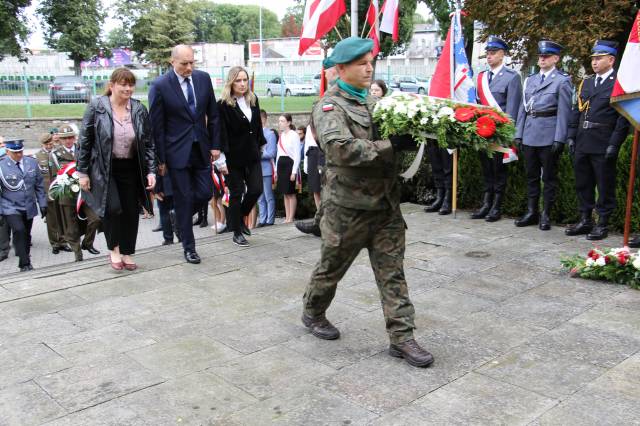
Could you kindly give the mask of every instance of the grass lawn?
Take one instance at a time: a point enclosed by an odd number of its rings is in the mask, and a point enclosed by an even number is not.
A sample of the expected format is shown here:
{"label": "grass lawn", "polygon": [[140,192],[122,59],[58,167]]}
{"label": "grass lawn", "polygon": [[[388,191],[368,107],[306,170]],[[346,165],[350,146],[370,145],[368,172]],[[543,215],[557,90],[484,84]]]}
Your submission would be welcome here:
{"label": "grass lawn", "polygon": [[[32,118],[65,118],[82,117],[87,104],[79,103],[77,104],[31,104]],[[286,97],[284,110],[288,112],[301,112],[310,111],[313,103],[318,98],[306,96],[308,97]],[[0,104],[0,118],[27,118],[27,112],[26,105],[22,104]],[[260,107],[268,112],[273,113],[281,112],[281,99],[277,97],[270,98],[266,97],[260,97]],[[146,105],[148,100],[142,99]]]}

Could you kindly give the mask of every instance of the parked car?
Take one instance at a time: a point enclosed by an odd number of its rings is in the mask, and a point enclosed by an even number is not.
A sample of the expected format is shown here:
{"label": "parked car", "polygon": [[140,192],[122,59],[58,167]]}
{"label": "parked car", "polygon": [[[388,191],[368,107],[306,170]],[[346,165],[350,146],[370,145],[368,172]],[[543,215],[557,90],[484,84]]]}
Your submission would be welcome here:
{"label": "parked car", "polygon": [[313,79],[312,83],[316,92],[319,93],[321,80],[321,77],[320,72],[313,77]]}
{"label": "parked car", "polygon": [[275,96],[280,96],[284,90],[284,96],[311,96],[316,94],[317,92],[312,83],[308,82],[304,82],[301,78],[292,76],[290,77],[277,77],[269,81],[266,86],[266,95],[270,97]]}
{"label": "parked car", "polygon": [[57,76],[49,87],[50,103],[53,104],[62,103],[81,102],[86,103],[90,102],[92,93],[91,89],[88,84],[84,81],[82,77],[76,76]]}
{"label": "parked car", "polygon": [[426,77],[416,77],[417,83],[423,90],[421,93],[419,90],[419,93],[424,94],[428,94],[429,90],[430,82],[430,78]]}
{"label": "parked car", "polygon": [[394,91],[398,91],[415,93],[426,94],[427,90],[419,84],[416,78],[411,76],[396,75],[392,77],[392,79],[389,88]]}

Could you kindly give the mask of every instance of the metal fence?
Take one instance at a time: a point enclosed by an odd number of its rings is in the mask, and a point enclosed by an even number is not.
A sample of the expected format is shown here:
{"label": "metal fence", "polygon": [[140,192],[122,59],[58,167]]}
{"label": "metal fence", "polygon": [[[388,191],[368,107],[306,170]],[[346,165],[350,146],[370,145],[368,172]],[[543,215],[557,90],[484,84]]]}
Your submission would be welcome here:
{"label": "metal fence", "polygon": [[[59,116],[56,104],[86,103],[92,98],[103,93],[112,70],[98,70],[69,82],[60,81],[68,77],[33,74],[25,67],[22,74],[0,75],[0,118],[25,118]],[[260,98],[261,106],[271,112],[292,111],[308,111],[316,98],[319,90],[320,78],[320,70],[317,66],[299,66],[289,63],[284,65],[253,66],[248,69],[250,77],[254,77],[254,91]],[[405,76],[429,78],[433,71],[432,65],[388,65],[383,61],[376,66],[375,78],[383,80],[389,84],[398,76]],[[226,79],[229,67],[202,69],[211,76],[213,88],[219,93]],[[145,102],[153,78],[144,78],[137,81],[134,97]],[[67,108],[70,114],[81,115],[80,105],[76,108]]]}

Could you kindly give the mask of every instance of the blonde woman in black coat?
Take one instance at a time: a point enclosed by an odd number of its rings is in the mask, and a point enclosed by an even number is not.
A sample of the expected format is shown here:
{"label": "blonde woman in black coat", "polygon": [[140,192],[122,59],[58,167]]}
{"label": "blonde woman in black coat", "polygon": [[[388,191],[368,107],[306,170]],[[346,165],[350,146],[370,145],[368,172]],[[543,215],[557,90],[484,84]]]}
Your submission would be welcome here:
{"label": "blonde woman in black coat", "polygon": [[220,137],[221,149],[226,157],[228,172],[226,183],[230,193],[227,217],[227,226],[233,233],[233,242],[241,247],[249,244],[244,236],[252,234],[244,222],[244,217],[250,213],[262,192],[261,148],[266,142],[262,129],[259,103],[255,94],[250,91],[248,73],[243,67],[237,66],[230,69],[225,85],[218,103],[221,120],[221,133]]}

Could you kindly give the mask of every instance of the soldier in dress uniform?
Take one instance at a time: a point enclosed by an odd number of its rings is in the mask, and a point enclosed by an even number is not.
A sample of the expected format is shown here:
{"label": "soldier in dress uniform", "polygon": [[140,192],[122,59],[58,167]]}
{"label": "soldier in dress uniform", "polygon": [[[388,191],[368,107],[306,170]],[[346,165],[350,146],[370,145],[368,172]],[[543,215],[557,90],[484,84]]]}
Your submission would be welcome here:
{"label": "soldier in dress uniform", "polygon": [[[6,260],[8,257],[10,249],[10,230],[8,225],[2,216],[0,214],[0,262]],[[4,138],[0,135],[0,162],[6,155],[6,149],[4,143]]]}
{"label": "soldier in dress uniform", "polygon": [[314,270],[304,295],[303,324],[318,338],[330,340],[338,338],[340,333],[327,319],[325,314],[335,294],[338,283],[361,250],[367,248],[381,296],[387,331],[391,342],[389,350],[390,355],[404,358],[410,365],[425,367],[433,363],[433,356],[417,344],[413,337],[414,321],[414,308],[409,298],[403,267],[405,244],[405,225],[400,209],[400,189],[395,162],[397,150],[416,149],[416,143],[408,136],[401,136],[388,140],[381,140],[371,118],[376,100],[367,94],[373,73],[372,39],[350,37],[339,42],[329,58],[325,59],[325,67],[336,66],[339,76],[337,82],[314,107],[312,115],[319,143],[326,157],[326,169],[321,204],[323,210],[320,220],[322,242],[320,259]]}
{"label": "soldier in dress uniform", "polygon": [[[76,261],[83,261],[82,249],[92,254],[99,254],[99,251],[93,247],[94,239],[100,224],[100,219],[85,203],[81,208],[81,213],[86,219],[86,229],[84,238],[81,244],[82,227],[76,209],[76,197],[70,197],[57,200],[55,204],[59,207],[61,214],[61,221],[64,238],[67,243],[74,253]],[[50,154],[50,171],[52,178],[55,178],[59,170],[71,162],[76,161],[77,137],[73,129],[68,125],[63,125],[58,130],[58,135],[60,139],[60,145],[52,150]]]}
{"label": "soldier in dress uniform", "polygon": [[[617,53],[618,42],[598,39],[592,50],[592,68],[595,74],[583,80],[578,88],[577,103],[574,107],[569,133],[568,146],[573,159],[577,194],[581,219],[578,223],[567,228],[564,233],[569,236],[587,234],[587,240],[600,240],[608,237],[608,221],[616,206],[616,168],[618,151],[629,131],[629,122],[610,105],[610,99],[616,78],[616,73],[613,67]],[[598,221],[595,228],[592,217],[594,207],[598,214]],[[595,193],[597,186],[598,198],[596,202]]]}
{"label": "soldier in dress uniform", "polygon": [[[52,248],[52,253],[57,254],[61,251],[71,252],[64,239],[61,225],[60,224],[60,216],[58,211],[54,205],[49,205],[46,221],[49,242]],[[41,149],[34,155],[38,163],[40,172],[43,178],[43,183],[46,193],[48,190],[51,182],[50,165],[49,161],[50,154],[54,146],[53,137],[52,133],[45,133],[40,136]],[[54,204],[50,202],[48,204]]]}
{"label": "soldier in dress uniform", "polygon": [[[520,76],[517,72],[505,66],[504,57],[509,48],[506,42],[497,36],[490,36],[487,41],[486,48],[486,56],[489,69],[478,74],[478,80],[477,84],[480,104],[496,107],[511,117],[512,121],[516,124],[522,97],[522,86]],[[503,153],[497,152],[490,158],[484,153],[479,153],[484,181],[484,188],[483,203],[480,209],[471,214],[472,219],[484,219],[488,222],[494,222],[501,219],[502,203],[507,183],[507,164],[503,164]]]}
{"label": "soldier in dress uniform", "polygon": [[47,201],[44,189],[42,176],[39,171],[38,164],[34,158],[23,156],[23,139],[12,139],[5,142],[7,151],[7,155],[0,160],[0,215],[11,229],[15,252],[19,259],[18,267],[22,273],[33,269],[30,259],[31,231],[33,219],[38,213],[38,206],[43,219],[47,213]]}
{"label": "soldier in dress uniform", "polygon": [[[549,215],[555,199],[557,187],[557,164],[566,142],[571,111],[572,85],[568,74],[556,68],[563,46],[549,40],[543,40],[538,43],[538,64],[540,71],[527,77],[524,83],[523,97],[518,116],[515,140],[519,150],[524,154],[527,182],[528,203],[526,214],[514,222],[519,227],[539,224],[539,229],[547,231],[551,228]],[[544,182],[543,199],[543,211],[539,214],[540,181]]]}

